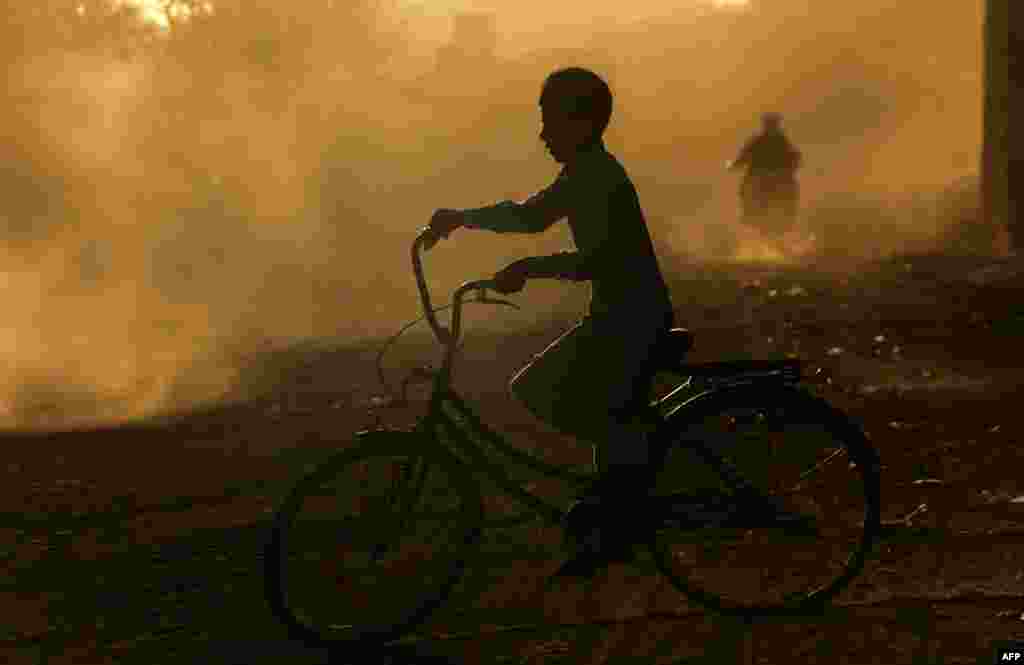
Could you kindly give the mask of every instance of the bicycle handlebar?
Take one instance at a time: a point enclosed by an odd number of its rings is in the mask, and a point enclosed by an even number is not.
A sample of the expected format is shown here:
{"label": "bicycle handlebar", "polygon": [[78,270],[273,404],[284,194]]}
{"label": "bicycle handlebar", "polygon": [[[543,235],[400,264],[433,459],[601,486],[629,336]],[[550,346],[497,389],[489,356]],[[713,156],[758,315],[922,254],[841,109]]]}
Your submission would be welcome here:
{"label": "bicycle handlebar", "polygon": [[433,309],[423,273],[420,249],[427,237],[428,229],[424,229],[416,238],[413,243],[411,252],[415,276],[427,320],[435,335],[443,343],[447,343],[448,331],[441,327],[437,320]]}
{"label": "bicycle handlebar", "polygon": [[[427,320],[436,337],[447,347],[443,367],[440,376],[449,377],[454,354],[460,347],[457,343],[460,333],[461,309],[465,293],[475,289],[478,293],[478,298],[467,302],[504,305],[519,310],[517,304],[504,300],[487,297],[486,289],[496,290],[493,280],[479,280],[462,284],[456,291],[453,304],[435,308],[431,304],[430,296],[425,282],[420,254],[420,249],[429,249],[434,243],[424,247],[424,242],[427,238],[427,228],[416,237],[412,247],[412,256],[415,274],[420,293],[425,315],[405,325],[395,334],[390,337],[377,354],[376,362],[378,378],[383,388],[392,395],[392,404],[405,404],[405,388],[411,379],[439,376],[434,370],[426,368],[418,368],[403,382],[401,395],[397,395],[389,386],[384,376],[381,361],[388,348],[409,328],[422,320]],[[452,319],[454,334],[445,329],[437,320],[435,313],[449,307],[453,309]]]}
{"label": "bicycle handlebar", "polygon": [[429,232],[425,228],[413,242],[411,252],[415,275],[426,319],[439,342],[446,347],[445,368],[450,367],[453,354],[457,346],[461,330],[461,310],[465,294],[470,291],[478,291],[476,302],[507,305],[519,309],[514,303],[497,299],[488,298],[486,293],[487,289],[496,290],[494,279],[477,280],[463,283],[454,291],[453,298],[450,330],[442,326],[437,319],[430,297],[422,267],[421,250]]}

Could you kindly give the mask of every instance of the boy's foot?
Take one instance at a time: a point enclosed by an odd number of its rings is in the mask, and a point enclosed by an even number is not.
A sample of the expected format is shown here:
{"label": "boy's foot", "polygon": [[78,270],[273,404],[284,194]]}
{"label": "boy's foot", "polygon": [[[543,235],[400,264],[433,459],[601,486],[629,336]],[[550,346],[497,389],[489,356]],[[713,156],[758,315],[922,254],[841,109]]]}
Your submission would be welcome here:
{"label": "boy's foot", "polygon": [[576,555],[566,561],[552,574],[552,578],[571,578],[590,579],[600,570],[606,566],[608,562],[602,562],[592,557],[580,555]]}
{"label": "boy's foot", "polygon": [[553,576],[558,577],[592,577],[598,570],[613,562],[629,562],[635,557],[634,546],[642,535],[637,526],[639,516],[626,514],[633,511],[622,505],[615,505],[608,501],[601,502],[597,496],[587,496],[573,503],[563,519],[566,546],[571,553],[570,557]]}
{"label": "boy's foot", "polygon": [[[553,577],[566,577],[591,578],[599,571],[611,563],[627,563],[633,560],[635,554],[632,542],[618,539],[614,542],[601,544],[593,543],[575,547],[570,556],[553,575]],[[594,540],[608,536],[608,534],[596,535]]]}

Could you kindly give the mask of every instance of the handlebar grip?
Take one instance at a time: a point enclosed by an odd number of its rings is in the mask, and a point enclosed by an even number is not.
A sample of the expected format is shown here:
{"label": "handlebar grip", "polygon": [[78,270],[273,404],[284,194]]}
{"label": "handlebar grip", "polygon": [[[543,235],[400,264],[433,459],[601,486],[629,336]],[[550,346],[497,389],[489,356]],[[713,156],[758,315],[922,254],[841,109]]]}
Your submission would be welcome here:
{"label": "handlebar grip", "polygon": [[440,237],[432,233],[430,227],[425,227],[418,238],[418,242],[419,246],[422,251],[428,251],[434,247],[440,239]]}

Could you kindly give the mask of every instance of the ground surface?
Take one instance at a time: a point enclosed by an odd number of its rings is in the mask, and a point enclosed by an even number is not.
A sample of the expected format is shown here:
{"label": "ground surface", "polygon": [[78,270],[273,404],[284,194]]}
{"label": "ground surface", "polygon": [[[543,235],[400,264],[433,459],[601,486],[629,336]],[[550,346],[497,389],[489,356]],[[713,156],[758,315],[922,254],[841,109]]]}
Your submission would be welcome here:
{"label": "ground surface", "polygon": [[[839,625],[755,626],[750,639],[754,663],[910,663],[925,656],[953,663],[983,662],[992,639],[1024,638],[1024,513],[1022,472],[1024,287],[1019,278],[968,280],[976,261],[922,256],[841,275],[792,269],[674,270],[673,294],[680,321],[696,331],[695,361],[733,356],[743,348],[754,355],[791,352],[834,375],[826,396],[861,422],[883,458],[883,521],[915,516],[879,546],[864,575],[836,601],[851,612]],[[302,465],[321,460],[356,430],[375,421],[370,399],[382,392],[375,379],[375,347],[298,350],[252,361],[248,388],[263,385],[263,398],[153,424],[50,434],[3,433],[5,464],[0,469],[0,559],[3,563],[0,661],[14,663],[325,663],[326,653],[288,641],[261,600],[259,551],[269,510]],[[533,559],[537,543],[489,542],[487,568],[473,571],[402,659],[367,654],[350,662],[430,662],[428,654],[456,663],[681,663],[720,652],[722,630],[651,571],[614,566],[590,591],[571,585],[538,595],[540,581],[559,563],[557,550]],[[550,461],[583,465],[589,458],[585,449],[533,422],[504,392],[504,378],[554,336],[567,318],[513,336],[470,335],[456,381],[487,420]],[[432,360],[428,346],[414,340],[400,344],[387,362],[393,383],[414,360]],[[423,405],[378,415],[391,425],[409,424]],[[537,533],[538,541],[556,538],[556,533]],[[920,625],[922,609],[932,621]]]}

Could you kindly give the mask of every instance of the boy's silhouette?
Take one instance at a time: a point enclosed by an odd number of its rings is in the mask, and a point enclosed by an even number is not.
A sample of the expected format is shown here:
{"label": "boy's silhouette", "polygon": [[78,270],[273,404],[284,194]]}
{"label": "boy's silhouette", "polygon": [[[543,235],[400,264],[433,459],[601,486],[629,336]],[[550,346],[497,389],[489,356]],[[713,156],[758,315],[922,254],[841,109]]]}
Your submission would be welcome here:
{"label": "boy's silhouette", "polygon": [[461,227],[499,232],[539,233],[567,217],[577,250],[518,260],[495,275],[499,290],[508,294],[522,289],[527,279],[548,278],[592,282],[592,297],[588,314],[513,377],[509,389],[534,415],[560,430],[594,442],[594,462],[599,478],[568,511],[565,526],[577,553],[558,574],[589,575],[604,561],[628,559],[640,513],[639,502],[654,479],[643,414],[651,393],[654,346],[672,326],[673,311],[634,186],[621,164],[606,150],[602,137],[612,113],[612,95],[605,81],[589,70],[572,67],[553,72],[544,82],[539,101],[543,125],[540,136],[555,161],[564,166],[552,184],[522,202],[506,201],[474,210],[437,209],[427,230],[433,235],[425,246]]}
{"label": "boy's silhouette", "polygon": [[795,175],[802,162],[802,154],[790,141],[781,129],[782,117],[777,113],[766,113],[762,116],[763,130],[744,145],[736,159],[727,164],[730,170],[747,168],[740,191],[742,222],[763,232],[777,236],[791,229],[796,219],[799,196],[799,189]]}

